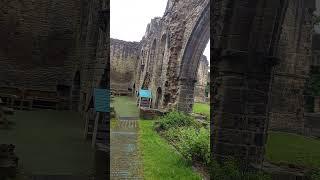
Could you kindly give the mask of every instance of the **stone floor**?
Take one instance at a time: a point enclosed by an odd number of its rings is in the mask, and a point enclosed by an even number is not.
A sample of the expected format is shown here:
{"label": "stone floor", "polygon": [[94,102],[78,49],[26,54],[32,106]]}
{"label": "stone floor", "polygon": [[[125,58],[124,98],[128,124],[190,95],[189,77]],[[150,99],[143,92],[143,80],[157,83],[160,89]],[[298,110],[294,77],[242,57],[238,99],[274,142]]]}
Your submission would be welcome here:
{"label": "stone floor", "polygon": [[[111,129],[111,180],[124,179],[143,179],[143,168],[142,162],[139,155],[139,151],[137,146],[138,142],[138,115],[134,109],[138,109],[129,97],[126,102],[125,97],[120,97],[120,99],[116,99],[115,105],[115,109],[119,118],[116,126]],[[124,111],[125,108],[129,111]],[[134,113],[127,113],[132,112]]]}

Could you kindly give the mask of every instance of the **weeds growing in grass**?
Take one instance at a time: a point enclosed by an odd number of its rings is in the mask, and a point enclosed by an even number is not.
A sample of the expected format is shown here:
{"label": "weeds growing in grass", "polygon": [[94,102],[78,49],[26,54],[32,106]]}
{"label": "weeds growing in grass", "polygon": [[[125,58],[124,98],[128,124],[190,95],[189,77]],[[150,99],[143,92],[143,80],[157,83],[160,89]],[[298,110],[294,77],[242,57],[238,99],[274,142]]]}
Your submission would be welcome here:
{"label": "weeds growing in grass", "polygon": [[170,129],[171,128],[187,127],[192,126],[199,126],[199,124],[195,122],[195,120],[190,116],[186,114],[180,112],[172,111],[174,112],[170,112],[164,116],[159,118],[156,127],[158,131],[165,131]]}
{"label": "weeds growing in grass", "polygon": [[234,159],[233,158],[229,158],[222,164],[217,163],[216,161],[212,161],[211,164],[211,175],[210,173],[211,179],[218,180],[272,180],[271,176],[262,172],[245,172],[240,169],[240,163]]}

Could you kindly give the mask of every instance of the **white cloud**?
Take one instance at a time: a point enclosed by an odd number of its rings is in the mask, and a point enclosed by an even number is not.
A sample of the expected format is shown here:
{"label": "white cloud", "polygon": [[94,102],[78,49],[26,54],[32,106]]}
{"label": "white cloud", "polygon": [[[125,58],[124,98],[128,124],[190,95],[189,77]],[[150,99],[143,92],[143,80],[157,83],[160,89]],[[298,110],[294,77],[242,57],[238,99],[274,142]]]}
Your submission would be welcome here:
{"label": "white cloud", "polygon": [[162,17],[164,13],[166,7],[167,1],[165,0],[110,0],[110,32],[111,38],[115,38],[128,41],[140,41],[142,38],[146,30],[147,24],[151,22],[151,19],[157,16]]}
{"label": "white cloud", "polygon": [[[146,29],[148,23],[150,23],[152,18],[157,17],[162,17],[164,13],[167,4],[167,0],[110,0],[110,34],[111,38],[114,38],[127,41],[140,41],[145,33]],[[210,57],[210,48],[207,47],[205,51],[204,50],[204,55],[206,55],[209,61]]]}

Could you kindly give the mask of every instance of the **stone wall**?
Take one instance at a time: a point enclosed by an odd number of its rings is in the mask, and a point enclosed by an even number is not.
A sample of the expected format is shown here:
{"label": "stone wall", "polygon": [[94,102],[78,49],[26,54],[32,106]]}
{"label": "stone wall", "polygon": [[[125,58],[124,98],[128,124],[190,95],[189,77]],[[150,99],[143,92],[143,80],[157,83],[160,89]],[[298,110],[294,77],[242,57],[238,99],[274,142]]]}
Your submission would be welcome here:
{"label": "stone wall", "polygon": [[310,70],[312,55],[312,29],[313,31],[312,17],[309,12],[309,8],[303,8],[298,2],[300,1],[289,1],[288,9],[286,11],[284,22],[282,26],[282,33],[280,37],[277,53],[280,58],[280,63],[275,67],[274,76],[272,83],[272,94],[270,108],[270,129],[277,130],[282,130],[300,133],[303,133],[304,123],[304,97],[303,95],[306,81]]}
{"label": "stone wall", "polygon": [[[169,0],[164,15],[160,17],[153,18],[149,24],[148,24],[146,32],[140,43],[141,43],[140,59],[138,63],[138,70],[136,73],[136,90],[140,88],[145,88],[151,90],[153,98],[153,108],[168,109],[177,107],[180,100],[181,107],[192,107],[194,100],[193,96],[198,66],[204,49],[209,39],[209,32],[204,33],[200,33],[194,36],[204,37],[204,40],[201,40],[203,47],[192,47],[198,50],[194,58],[185,58],[192,62],[184,62],[185,54],[187,51],[189,40],[197,23],[202,17],[203,13],[210,3],[206,0],[195,1],[191,2],[186,0],[178,1]],[[182,78],[187,79],[188,82],[191,82],[190,87],[184,88],[179,80]],[[190,96],[191,104],[186,104],[181,101],[185,101],[185,96]],[[188,67],[192,71],[186,70],[180,70],[184,67]],[[185,73],[190,75],[190,77],[183,77]],[[191,90],[186,93],[185,89]],[[209,24],[209,20],[205,21]]]}
{"label": "stone wall", "polygon": [[316,137],[320,138],[320,114],[318,113],[306,113],[305,116],[305,122],[304,131],[304,135]]}
{"label": "stone wall", "polygon": [[134,85],[135,71],[136,73],[137,68],[137,64],[139,59],[140,49],[140,44],[137,42],[128,42],[120,40],[115,39],[111,39],[110,44],[110,58],[111,64],[110,71],[110,77],[111,89],[116,90],[114,91],[121,90],[128,90],[128,88],[132,89]]}
{"label": "stone wall", "polygon": [[207,98],[205,93],[208,82],[208,72],[209,68],[208,64],[209,64],[207,59],[206,56],[202,56],[201,60],[200,61],[197,73],[197,81],[195,85],[195,90],[194,101],[197,102],[206,102],[206,100]]}
{"label": "stone wall", "polygon": [[21,1],[16,0],[12,1],[4,1],[0,2],[1,9],[0,14],[0,86],[13,86],[45,90],[56,90],[57,83],[71,86],[74,66],[78,63],[76,47],[77,30],[80,22],[80,2],[76,0],[67,1],[63,0],[54,1],[48,0],[34,1]]}

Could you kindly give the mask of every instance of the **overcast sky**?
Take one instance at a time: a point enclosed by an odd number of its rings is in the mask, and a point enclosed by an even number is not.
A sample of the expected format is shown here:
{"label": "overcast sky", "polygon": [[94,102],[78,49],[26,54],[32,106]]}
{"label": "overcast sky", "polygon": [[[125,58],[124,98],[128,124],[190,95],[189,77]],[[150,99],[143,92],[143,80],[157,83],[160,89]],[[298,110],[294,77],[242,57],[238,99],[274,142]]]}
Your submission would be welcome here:
{"label": "overcast sky", "polygon": [[[110,20],[111,18],[110,27],[110,32],[111,38],[114,38],[127,41],[140,41],[144,35],[146,30],[147,24],[150,23],[152,18],[157,17],[162,17],[164,13],[167,4],[167,0],[110,0]],[[210,53],[209,43],[204,52],[204,55],[206,55],[209,61]]]}

